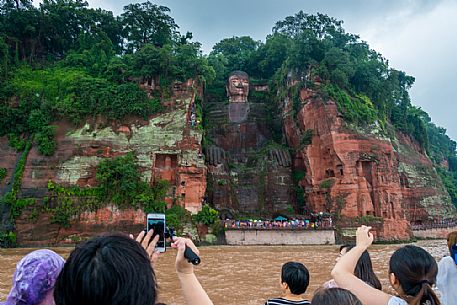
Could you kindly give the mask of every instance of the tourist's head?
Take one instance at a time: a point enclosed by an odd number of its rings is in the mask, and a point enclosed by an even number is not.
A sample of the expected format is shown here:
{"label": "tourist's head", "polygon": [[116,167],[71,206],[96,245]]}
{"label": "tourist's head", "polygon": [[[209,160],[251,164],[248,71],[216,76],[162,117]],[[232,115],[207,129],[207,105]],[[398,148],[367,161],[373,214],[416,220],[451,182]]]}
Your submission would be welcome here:
{"label": "tourist's head", "polygon": [[435,282],[438,269],[435,259],[425,250],[417,246],[407,245],[395,251],[390,260],[389,265],[390,281],[396,291],[412,305],[425,303],[428,299],[430,305],[439,304],[439,302],[431,287]]}
{"label": "tourist's head", "polygon": [[227,93],[230,98],[230,101],[235,102],[247,102],[247,97],[249,93],[249,78],[247,73],[242,71],[232,71],[229,76],[227,86]]}
{"label": "tourist's head", "polygon": [[304,293],[308,287],[309,283],[309,273],[307,269],[303,264],[296,262],[287,262],[282,267],[281,278],[281,282],[284,287],[290,290],[291,294],[299,295]]}
{"label": "tourist's head", "polygon": [[[373,287],[380,290],[382,289],[382,285],[373,270],[371,258],[367,250],[365,250],[362,254],[358,260],[354,271],[354,275],[356,276]],[[340,247],[340,255],[336,260],[338,261],[340,256],[342,256],[352,249],[356,245],[346,244]]]}
{"label": "tourist's head", "polygon": [[43,249],[34,251],[23,257],[17,265],[13,278],[13,286],[4,305],[14,305],[18,304],[25,305],[48,304],[52,304],[52,292],[58,276],[64,265],[64,259],[56,253],[50,250]]}
{"label": "tourist's head", "polygon": [[123,304],[136,305],[151,305],[155,303],[156,297],[156,286],[155,275],[146,251],[141,247],[139,243],[127,236],[114,234],[93,238],[77,246],[66,262],[56,284],[54,294],[56,305],[119,305]]}
{"label": "tourist's head", "polygon": [[343,305],[362,305],[361,301],[352,293],[348,290],[340,288],[330,288],[328,289],[320,289],[315,293],[311,302],[311,305],[336,305],[334,304]]}
{"label": "tourist's head", "polygon": [[454,232],[449,233],[447,237],[447,243],[450,253],[451,251],[452,246],[457,244],[457,231],[452,231]]}

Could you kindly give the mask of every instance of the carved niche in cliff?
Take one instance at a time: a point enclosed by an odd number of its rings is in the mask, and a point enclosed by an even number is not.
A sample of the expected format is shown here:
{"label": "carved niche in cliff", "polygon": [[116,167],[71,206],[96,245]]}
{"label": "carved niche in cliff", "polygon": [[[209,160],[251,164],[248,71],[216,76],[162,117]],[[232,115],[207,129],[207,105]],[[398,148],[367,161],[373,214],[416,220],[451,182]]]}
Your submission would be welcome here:
{"label": "carved niche in cliff", "polygon": [[209,174],[208,180],[211,184],[208,191],[208,199],[217,208],[221,210],[226,209],[249,213],[263,212],[267,214],[276,211],[285,211],[293,201],[291,187],[292,183],[291,172],[292,165],[290,152],[279,145],[271,144],[270,150],[265,147],[273,142],[269,117],[266,105],[270,102],[268,92],[264,87],[257,98],[249,103],[248,99],[250,84],[248,75],[242,71],[233,71],[229,76],[226,85],[228,104],[223,101],[209,98],[205,106],[205,115],[209,123],[208,139],[211,144],[205,150],[205,156]]}

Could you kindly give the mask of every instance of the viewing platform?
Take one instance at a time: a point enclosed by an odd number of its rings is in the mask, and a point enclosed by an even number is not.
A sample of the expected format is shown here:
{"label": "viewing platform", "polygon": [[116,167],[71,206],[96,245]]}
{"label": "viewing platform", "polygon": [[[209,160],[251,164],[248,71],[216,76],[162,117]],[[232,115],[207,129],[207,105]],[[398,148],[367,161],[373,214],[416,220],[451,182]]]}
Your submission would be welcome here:
{"label": "viewing platform", "polygon": [[298,228],[260,228],[250,227],[248,228],[227,228],[225,232],[226,241],[228,245],[331,245],[335,244],[335,230],[332,228],[318,228],[314,229]]}

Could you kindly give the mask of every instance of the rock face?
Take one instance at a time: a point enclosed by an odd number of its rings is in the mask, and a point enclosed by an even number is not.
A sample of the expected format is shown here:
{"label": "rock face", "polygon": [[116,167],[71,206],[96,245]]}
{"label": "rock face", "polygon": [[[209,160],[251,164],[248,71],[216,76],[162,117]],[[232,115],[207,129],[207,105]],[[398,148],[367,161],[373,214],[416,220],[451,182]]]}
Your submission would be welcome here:
{"label": "rock face", "polygon": [[[62,185],[78,185],[82,187],[90,187],[96,185],[96,166],[101,160],[133,152],[137,158],[143,179],[152,184],[158,179],[169,180],[171,187],[167,199],[169,205],[178,204],[195,213],[200,210],[206,187],[206,168],[201,148],[202,132],[198,126],[192,126],[191,117],[195,117],[196,108],[195,101],[197,89],[194,83],[190,81],[175,88],[172,98],[165,103],[165,111],[146,120],[127,118],[122,125],[117,125],[100,118],[77,129],[64,122],[57,122],[57,150],[53,156],[47,157],[39,155],[35,146],[29,153],[23,177],[21,190],[17,197],[42,198],[47,195],[47,185],[49,180]],[[77,228],[81,229],[80,235],[89,232],[93,235],[106,229],[121,228],[126,226],[126,221],[131,218],[130,225],[137,224],[139,218],[145,224],[145,216],[137,211],[117,211],[112,208],[106,208],[93,213],[88,213],[73,221],[72,229],[67,230],[49,225],[49,219],[44,218],[32,226],[27,219],[27,212],[17,221],[16,229],[19,240],[22,244],[39,243],[39,236],[43,236],[40,242],[47,243],[59,242],[66,239],[66,235],[78,232]],[[16,160],[21,156],[8,148],[5,139],[1,139],[2,156],[0,166],[8,168],[8,176],[1,186],[1,195],[6,192]],[[33,227],[40,227],[40,223],[45,224],[38,230],[42,235],[32,234]],[[104,221],[109,213],[110,221]],[[51,235],[53,239],[46,239]]]}
{"label": "rock face", "polygon": [[113,206],[109,206],[100,209],[94,212],[86,212],[73,219],[71,227],[67,228],[62,227],[56,224],[51,224],[50,214],[42,213],[35,219],[31,221],[33,211],[25,210],[16,222],[18,244],[29,246],[45,246],[73,244],[105,232],[119,232],[137,234],[145,227],[145,213],[141,210],[120,210]]}
{"label": "rock face", "polygon": [[203,105],[206,117],[206,127],[209,144],[205,152],[208,169],[208,200],[222,211],[223,216],[233,217],[233,213],[243,213],[269,215],[276,211],[284,211],[294,203],[291,194],[292,181],[291,170],[291,158],[287,148],[271,144],[272,138],[268,120],[267,104],[272,101],[267,98],[268,88],[262,87],[258,90],[256,86],[252,89],[260,95],[254,102],[249,100],[249,86],[247,73],[236,71],[230,75],[227,87],[228,98],[216,98],[209,96]]}
{"label": "rock face", "polygon": [[[353,228],[364,221],[374,225],[378,239],[403,240],[411,238],[411,226],[456,217],[456,212],[430,160],[412,140],[401,134],[387,136],[376,124],[364,130],[343,121],[334,102],[324,101],[317,92],[307,89],[299,90],[299,105],[293,105],[292,98],[286,94],[281,106],[282,123],[282,138],[286,144],[280,145],[273,141],[276,130],[272,126],[280,120],[271,113],[276,93],[270,93],[267,84],[249,84],[248,76],[244,72],[236,71],[228,84],[228,97],[208,95],[203,104],[206,135],[206,149],[202,151],[202,131],[197,120],[195,100],[198,89],[192,81],[176,86],[172,98],[164,102],[165,111],[146,120],[127,118],[119,125],[98,117],[79,129],[65,122],[57,122],[57,152],[51,157],[40,156],[34,146],[29,153],[18,197],[43,199],[48,193],[47,186],[49,179],[61,185],[96,186],[96,166],[103,159],[134,152],[139,164],[143,179],[152,184],[158,179],[168,180],[172,186],[167,198],[168,205],[178,204],[193,212],[200,210],[202,203],[206,200],[220,210],[222,217],[245,213],[268,217],[275,213],[288,212],[293,208],[300,212],[328,212],[336,215],[335,223],[341,228],[341,236],[353,234]],[[140,210],[119,210],[111,205],[97,211],[84,213],[72,219],[70,229],[50,224],[50,216],[45,213],[34,215],[32,208],[26,208],[15,224],[19,243],[23,245],[34,245],[72,243],[104,231],[136,232],[145,226],[145,214]],[[6,138],[0,138],[0,167],[7,168],[7,176],[0,184],[0,196],[11,190],[12,178],[16,165],[22,154],[9,148]],[[305,192],[304,204],[298,201],[293,172],[302,174],[299,183]],[[2,219],[9,219],[8,211],[4,208],[1,212]],[[153,88],[144,88],[149,94]]]}
{"label": "rock face", "polygon": [[[295,168],[305,170],[306,176],[300,183],[305,190],[306,201],[311,211],[335,213],[339,218],[339,224],[343,226],[359,221],[382,222],[376,226],[378,237],[382,239],[407,239],[411,238],[410,222],[418,223],[435,218],[456,217],[455,209],[436,174],[429,159],[416,147],[404,137],[400,135],[394,140],[382,135],[377,126],[372,126],[371,130],[364,131],[358,130],[345,124],[339,115],[336,104],[332,101],[324,102],[318,94],[311,90],[302,89],[300,93],[301,108],[295,117],[290,98],[285,98],[283,106],[284,128],[289,145],[297,149],[294,164]],[[312,139],[308,145],[299,145],[305,132],[312,133]]]}

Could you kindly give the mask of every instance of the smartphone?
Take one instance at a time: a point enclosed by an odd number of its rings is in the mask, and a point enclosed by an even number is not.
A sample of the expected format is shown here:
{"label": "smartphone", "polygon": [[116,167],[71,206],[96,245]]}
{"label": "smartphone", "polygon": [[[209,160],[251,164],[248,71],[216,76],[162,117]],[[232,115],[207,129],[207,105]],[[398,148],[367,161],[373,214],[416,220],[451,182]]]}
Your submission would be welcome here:
{"label": "smartphone", "polygon": [[159,239],[156,245],[156,249],[160,252],[166,252],[165,235],[166,226],[165,219],[165,214],[157,214],[153,213],[155,214],[148,214],[147,217],[147,231],[150,232],[148,231],[152,229],[154,230],[153,237],[154,237],[159,234]]}

